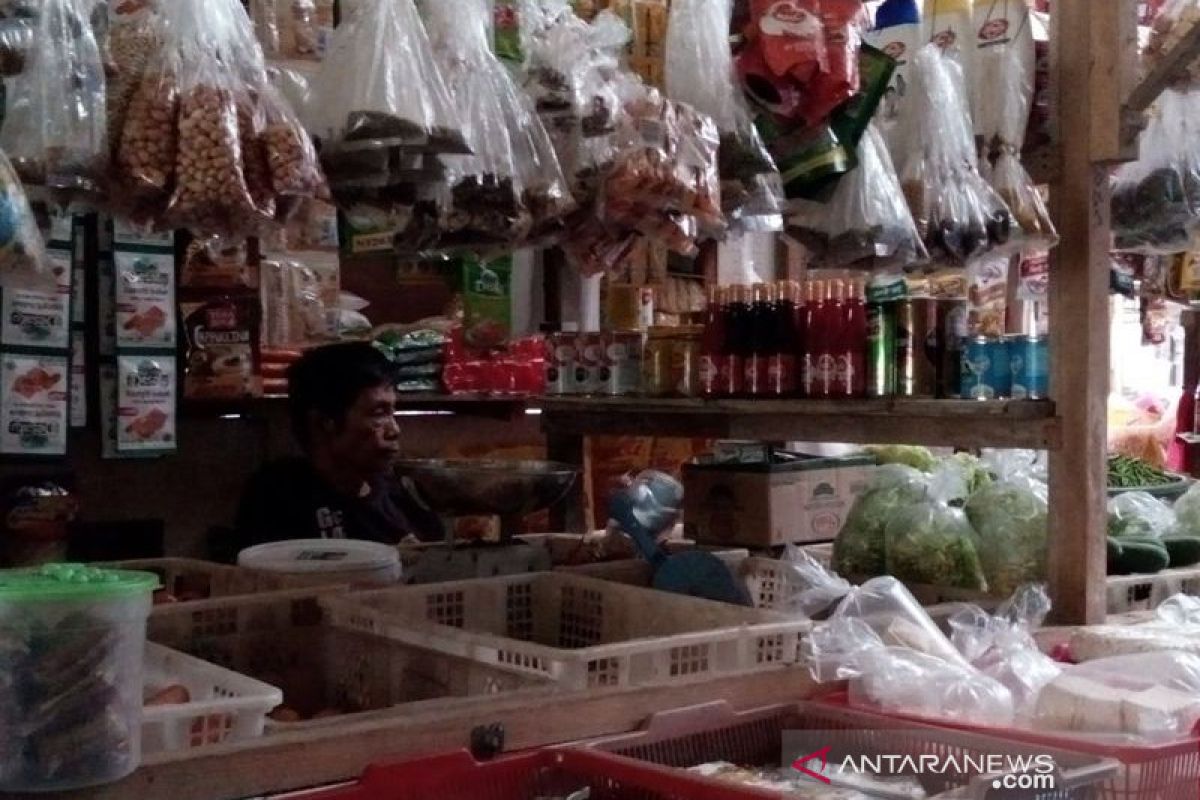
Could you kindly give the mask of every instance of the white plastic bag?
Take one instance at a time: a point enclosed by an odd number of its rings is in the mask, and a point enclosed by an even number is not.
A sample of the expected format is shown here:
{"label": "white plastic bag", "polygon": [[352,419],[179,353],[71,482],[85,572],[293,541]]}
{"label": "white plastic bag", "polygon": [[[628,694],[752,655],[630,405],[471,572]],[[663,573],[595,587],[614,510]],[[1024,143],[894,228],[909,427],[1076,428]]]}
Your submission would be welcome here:
{"label": "white plastic bag", "polygon": [[788,594],[776,604],[777,610],[811,619],[817,617],[826,612],[853,589],[853,584],[827,569],[802,548],[788,544],[781,562],[789,573],[785,583]]}
{"label": "white plastic bag", "polygon": [[890,576],[881,576],[867,581],[851,590],[843,599],[830,617],[830,621],[858,620],[871,628],[884,645],[909,648],[961,666],[968,664],[926,611],[900,581]]}

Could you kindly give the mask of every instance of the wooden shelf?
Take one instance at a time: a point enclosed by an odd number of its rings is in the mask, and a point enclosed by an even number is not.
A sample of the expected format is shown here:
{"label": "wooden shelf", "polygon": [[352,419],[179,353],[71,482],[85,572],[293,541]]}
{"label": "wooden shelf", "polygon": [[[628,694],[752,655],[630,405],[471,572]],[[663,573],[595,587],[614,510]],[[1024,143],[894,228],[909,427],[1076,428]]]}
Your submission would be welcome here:
{"label": "wooden shelf", "polygon": [[[461,395],[450,395],[438,393],[414,393],[410,394],[399,394],[396,406],[397,411],[418,411],[451,413],[483,417],[506,419],[523,413],[530,408],[536,408],[541,398],[535,397],[505,397],[479,394]],[[200,419],[234,415],[245,416],[264,416],[283,413],[286,408],[287,395],[270,395],[265,397],[234,401],[184,401],[181,406],[184,417]]]}
{"label": "wooden shelf", "polygon": [[542,404],[542,428],[550,436],[631,435],[719,438],[778,441],[794,440],[827,442],[920,444],[943,446],[1057,449],[1061,444],[1060,423],[1052,401],[983,401],[904,399],[845,401],[817,400],[661,400],[638,398],[546,398]]}

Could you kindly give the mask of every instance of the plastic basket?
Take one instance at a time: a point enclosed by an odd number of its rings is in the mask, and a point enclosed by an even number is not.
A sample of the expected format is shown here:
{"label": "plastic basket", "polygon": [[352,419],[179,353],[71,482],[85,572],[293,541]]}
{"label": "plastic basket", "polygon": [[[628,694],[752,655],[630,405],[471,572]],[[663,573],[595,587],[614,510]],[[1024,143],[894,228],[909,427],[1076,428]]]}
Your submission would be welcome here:
{"label": "plastic basket", "polygon": [[144,683],[148,689],[157,690],[172,685],[184,686],[192,699],[184,704],[147,706],[143,709],[142,742],[143,755],[186,750],[204,746],[250,739],[263,735],[266,715],[282,701],[283,693],[273,686],[149,641],[146,646]]}
{"label": "plastic basket", "polygon": [[554,572],[395,588],[322,598],[334,624],[529,675],[547,677],[568,688],[654,685],[692,677],[712,677],[771,668],[797,661],[801,633],[808,631],[809,623],[772,612],[708,601],[565,573]]}
{"label": "plastic basket", "polygon": [[569,749],[540,750],[483,763],[476,762],[467,752],[459,752],[367,768],[361,780],[351,785],[288,796],[289,800],[480,800],[544,800],[567,797],[587,789],[589,800],[780,800],[777,794],[733,787],[640,762],[603,753]]}
{"label": "plastic basket", "polygon": [[[163,591],[185,603],[218,598],[251,595],[264,592],[285,590],[298,587],[286,577],[230,565],[188,558],[158,558],[121,561],[109,565],[119,568],[153,572],[159,576]],[[174,606],[180,603],[167,603]]]}
{"label": "plastic basket", "polygon": [[[937,720],[919,719],[918,723],[958,733],[982,734],[1026,747],[1061,749],[1115,762],[1118,768],[1097,786],[1096,800],[1196,800],[1200,795],[1200,738],[1194,737],[1176,742],[1148,745],[1119,745],[1058,733],[1048,733],[1016,728],[985,728],[946,723]],[[828,708],[844,709],[849,701],[847,695],[840,693],[822,699],[819,704]]]}
{"label": "plastic basket", "polygon": [[[1023,800],[1091,800],[1118,768],[1114,761],[1066,749],[1031,746],[990,735],[941,728],[850,708],[807,702],[736,713],[723,701],[656,715],[644,731],[596,740],[590,746],[610,752],[671,767],[684,768],[721,760],[744,766],[768,767],[780,764],[786,731],[806,731],[820,747],[829,746],[828,764],[840,765],[846,756],[909,756],[936,755],[944,759],[951,757],[968,769],[985,756],[1052,756],[1057,769],[1053,788],[1024,789],[1018,794],[995,789],[996,774],[928,770],[921,775],[922,785],[928,795],[969,787],[970,800],[1019,797]],[[890,796],[884,784],[878,796]],[[877,796],[873,791],[864,790],[868,796]]]}
{"label": "plastic basket", "polygon": [[[650,564],[642,558],[634,558],[583,564],[556,566],[555,570],[628,585],[647,587],[651,586],[654,572]],[[742,563],[749,559],[749,551],[742,549],[712,548],[704,547],[710,552],[727,565],[736,575]],[[673,553],[691,549],[694,545],[681,541],[674,546],[668,546],[668,551]]]}
{"label": "plastic basket", "polygon": [[1200,595],[1200,567],[1185,568],[1164,570],[1152,575],[1109,576],[1107,580],[1107,602],[1109,614],[1122,614],[1156,609],[1164,600],[1176,594]]}
{"label": "plastic basket", "polygon": [[329,624],[317,600],[329,592],[325,589],[306,589],[240,598],[208,601],[192,609],[164,607],[151,617],[151,639],[282,688],[284,705],[301,715],[298,722],[267,720],[267,731],[299,730],[373,716],[451,708],[483,702],[501,693],[554,689],[548,682],[398,642],[340,629]]}

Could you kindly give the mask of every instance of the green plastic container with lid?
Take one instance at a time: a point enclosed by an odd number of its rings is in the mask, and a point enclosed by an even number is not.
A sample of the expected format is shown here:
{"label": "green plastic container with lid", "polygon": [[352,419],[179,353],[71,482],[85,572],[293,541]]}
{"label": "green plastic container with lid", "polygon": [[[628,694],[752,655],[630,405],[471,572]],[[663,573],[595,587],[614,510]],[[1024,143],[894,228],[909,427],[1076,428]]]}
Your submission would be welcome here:
{"label": "green plastic container with lid", "polygon": [[152,573],[104,569],[75,564],[54,564],[34,569],[0,570],[0,792],[62,791],[113,781],[130,774],[140,762],[143,667],[147,619],[159,578]]}

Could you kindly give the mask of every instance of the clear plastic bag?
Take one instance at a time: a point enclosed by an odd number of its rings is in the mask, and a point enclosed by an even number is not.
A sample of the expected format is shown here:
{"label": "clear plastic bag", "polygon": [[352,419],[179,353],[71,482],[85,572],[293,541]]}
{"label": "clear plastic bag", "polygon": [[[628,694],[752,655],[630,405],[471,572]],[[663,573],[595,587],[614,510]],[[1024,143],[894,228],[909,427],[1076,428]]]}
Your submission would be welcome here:
{"label": "clear plastic bag", "polygon": [[786,583],[788,595],[775,605],[778,610],[811,619],[820,617],[853,589],[852,584],[826,568],[801,547],[788,545],[781,560],[789,574]]}
{"label": "clear plastic bag", "polygon": [[879,576],[851,589],[843,599],[830,617],[830,621],[856,620],[870,627],[884,645],[912,649],[946,662],[966,666],[967,662],[902,582],[891,576]]}
{"label": "clear plastic bag", "polygon": [[292,109],[271,84],[260,86],[259,101],[265,123],[261,135],[270,176],[270,183],[275,195],[290,198],[329,199],[329,190],[313,143]]}
{"label": "clear plastic bag", "polygon": [[148,2],[142,6],[133,7],[122,4],[109,7],[107,104],[109,141],[120,172],[120,149],[128,111],[143,79],[143,75],[152,60],[159,58],[162,45],[161,21],[156,2]]}
{"label": "clear plastic bag", "polygon": [[45,0],[39,5],[35,34],[38,46],[32,50],[23,72],[9,81],[3,127],[0,133],[0,145],[24,181],[64,193],[64,200],[82,195],[95,199],[108,166],[109,157],[104,66],[91,23],[92,4],[87,0]]}
{"label": "clear plastic bag", "polygon": [[868,128],[858,148],[858,166],[839,181],[832,197],[825,203],[813,202],[798,204],[802,212],[790,218],[789,230],[796,234],[812,253],[821,267],[836,268],[851,266],[888,270],[913,267],[928,262],[929,256],[904,199],[896,173],[886,146],[873,123]]}
{"label": "clear plastic bag", "polygon": [[[753,122],[735,77],[733,58],[729,43],[733,0],[677,0],[671,6],[665,48],[664,66],[666,93],[672,99],[685,103],[713,119],[720,134],[720,174],[722,182],[722,208],[731,221],[744,220],[756,230],[765,230],[774,224],[778,230],[785,201],[782,182],[775,164]],[[750,221],[751,217],[776,217],[774,221]]]}
{"label": "clear plastic bag", "polygon": [[22,184],[6,156],[0,151],[0,288],[54,288],[54,281],[46,256],[43,238],[30,207]]}
{"label": "clear plastic bag", "polygon": [[1197,151],[1195,119],[1200,110],[1200,100],[1169,88],[1161,95],[1139,140],[1139,155],[1137,161],[1122,165],[1114,172],[1112,183],[1112,223],[1116,249],[1153,254],[1182,252],[1189,248],[1200,217],[1200,155]]}
{"label": "clear plastic bag", "polygon": [[1176,515],[1171,506],[1145,492],[1124,492],[1110,499],[1108,505],[1108,534],[1117,538],[1146,537],[1160,538],[1172,534],[1176,528]]}
{"label": "clear plastic bag", "polygon": [[1061,673],[1061,666],[1041,652],[1032,634],[1043,622],[1050,608],[1049,598],[1041,586],[1031,584],[1022,587],[992,615],[977,606],[965,605],[950,617],[951,640],[955,646],[972,665],[1010,690],[1018,715],[1024,715],[1036,699],[1042,688]]}
{"label": "clear plastic bag", "polygon": [[490,5],[482,0],[442,0],[426,9],[426,21],[436,61],[459,111],[466,141],[473,155],[444,157],[448,173],[447,195],[443,202],[441,246],[482,247],[519,243],[544,234],[575,205],[548,135],[528,99],[520,92],[507,70],[492,53],[490,41]]}
{"label": "clear plastic bag", "polygon": [[962,265],[992,250],[1009,251],[1019,245],[1020,228],[1002,199],[979,173],[962,69],[954,54],[932,43],[916,51],[912,64],[910,129],[904,137],[910,148],[901,173],[901,186],[918,229],[932,258]]}
{"label": "clear plastic bag", "polygon": [[984,591],[988,588],[977,549],[978,537],[962,509],[950,504],[967,496],[965,469],[958,462],[948,461],[942,463],[931,477],[927,494],[922,499],[898,507],[889,517],[885,530],[887,572],[904,581]]}
{"label": "clear plastic bag", "polygon": [[426,30],[412,0],[361,0],[355,13],[335,30],[328,53],[314,82],[309,113],[309,129],[326,143],[356,142],[361,146],[407,146],[433,152],[465,154],[471,152],[463,136],[455,99],[451,97],[434,58]]}
{"label": "clear plastic bag", "polygon": [[1200,598],[1191,595],[1180,593],[1172,596],[1163,601],[1155,610],[1155,616],[1158,621],[1171,626],[1200,626]]}
{"label": "clear plastic bag", "polygon": [[989,590],[994,594],[1008,596],[1024,584],[1045,580],[1048,519],[1047,486],[1032,476],[1030,455],[1021,451],[997,451],[988,457],[997,480],[970,495],[964,510],[977,535],[976,547]]}
{"label": "clear plastic bag", "polygon": [[173,40],[170,46],[165,45],[145,62],[143,70],[137,75],[125,76],[128,83],[132,85],[125,110],[119,121],[120,140],[117,147],[114,168],[115,177],[123,190],[150,202],[165,200],[173,185],[178,143],[179,86],[180,74],[179,51]]}
{"label": "clear plastic bag", "polygon": [[839,574],[853,577],[881,575],[887,570],[885,530],[888,522],[899,509],[924,498],[928,489],[928,476],[911,467],[900,464],[886,464],[876,469],[865,492],[855,500],[834,543],[832,565]]}
{"label": "clear plastic bag", "polygon": [[851,705],[876,709],[888,713],[910,714],[921,717],[990,726],[1011,726],[1015,716],[1015,705],[1011,692],[1000,682],[971,667],[905,648],[889,647],[866,652],[860,659],[862,674],[850,680],[849,692]]}
{"label": "clear plastic bag", "polygon": [[1173,507],[1176,516],[1177,530],[1181,535],[1194,536],[1200,536],[1200,484],[1193,484],[1175,503]]}
{"label": "clear plastic bag", "polygon": [[1057,731],[1077,731],[1088,734],[1121,734],[1141,740],[1163,741],[1191,735],[1200,719],[1200,655],[1167,650],[1101,658],[1065,669],[1059,677],[1047,685],[1039,695],[1032,722],[1035,728]]}

